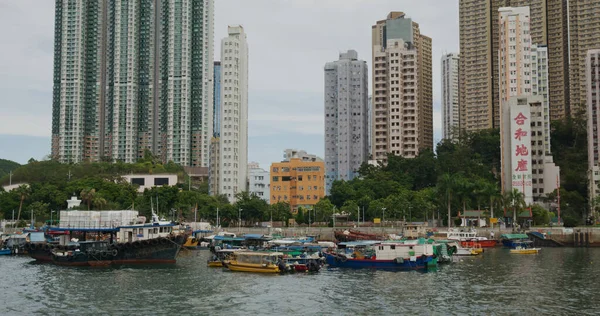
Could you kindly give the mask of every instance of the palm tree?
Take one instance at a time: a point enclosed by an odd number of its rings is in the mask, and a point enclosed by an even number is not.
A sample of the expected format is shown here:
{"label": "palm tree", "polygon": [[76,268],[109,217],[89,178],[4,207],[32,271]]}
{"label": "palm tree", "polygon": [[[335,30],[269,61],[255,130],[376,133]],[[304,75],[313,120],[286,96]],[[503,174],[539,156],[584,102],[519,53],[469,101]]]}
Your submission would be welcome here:
{"label": "palm tree", "polygon": [[103,207],[106,206],[107,202],[103,197],[99,196],[95,196],[93,199],[93,205],[99,209],[100,210],[102,210]]}
{"label": "palm tree", "polygon": [[24,200],[30,195],[30,187],[27,185],[23,184],[16,188],[15,191],[20,197],[20,201],[18,213],[17,222],[19,222],[23,204]]}
{"label": "palm tree", "polygon": [[455,176],[448,173],[444,173],[438,180],[437,184],[438,192],[444,194],[447,205],[448,217],[448,227],[451,227],[451,205],[452,197],[456,190],[456,181]]}
{"label": "palm tree", "polygon": [[[502,196],[500,193],[496,184],[489,182],[485,183],[481,191],[482,195],[483,195],[489,198],[490,206],[490,217],[494,219],[494,204],[502,200]],[[493,223],[492,226],[493,228]]]}
{"label": "palm tree", "polygon": [[472,183],[467,179],[461,177],[456,179],[455,180],[456,190],[456,194],[459,198],[463,207],[463,213],[466,211],[467,201],[471,202],[470,201],[473,193],[474,187]]}
{"label": "palm tree", "polygon": [[87,202],[88,210],[90,210],[92,202],[93,201],[96,194],[96,193],[95,189],[91,189],[87,188],[89,189],[83,189],[80,194],[81,199]]}
{"label": "palm tree", "polygon": [[517,189],[513,189],[512,191],[505,192],[504,196],[504,200],[505,206],[509,206],[508,207],[513,209],[513,230],[514,228],[514,224],[516,223],[517,219],[517,209],[520,209],[526,207],[526,204],[524,198],[524,194]]}

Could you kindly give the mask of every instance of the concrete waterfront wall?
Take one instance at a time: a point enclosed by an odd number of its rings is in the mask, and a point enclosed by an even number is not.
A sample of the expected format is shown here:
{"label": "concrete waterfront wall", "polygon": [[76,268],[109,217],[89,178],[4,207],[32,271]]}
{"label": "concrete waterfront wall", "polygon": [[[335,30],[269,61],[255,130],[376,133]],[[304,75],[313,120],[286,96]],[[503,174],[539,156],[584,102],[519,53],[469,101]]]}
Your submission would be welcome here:
{"label": "concrete waterfront wall", "polygon": [[[600,227],[596,228],[577,228],[569,229],[541,227],[533,227],[525,232],[534,231],[542,233],[546,233],[547,237],[557,241],[561,243],[565,246],[579,246],[600,247]],[[283,235],[287,237],[304,236],[317,236],[321,240],[334,240],[334,230],[351,229],[366,233],[379,234],[393,234],[402,235],[402,228],[394,227],[362,227],[358,228],[348,227],[288,227],[286,228],[280,228]],[[229,232],[245,234],[269,234],[274,229],[255,227],[251,228],[247,227],[243,227],[239,231],[237,227],[232,227],[224,229]],[[514,233],[511,228],[505,229],[493,228],[478,228],[477,231],[479,236],[491,238],[490,232],[494,231],[494,238],[497,239],[503,234]],[[441,232],[448,230],[444,227],[439,227],[435,230]],[[583,237],[576,233],[587,233]]]}

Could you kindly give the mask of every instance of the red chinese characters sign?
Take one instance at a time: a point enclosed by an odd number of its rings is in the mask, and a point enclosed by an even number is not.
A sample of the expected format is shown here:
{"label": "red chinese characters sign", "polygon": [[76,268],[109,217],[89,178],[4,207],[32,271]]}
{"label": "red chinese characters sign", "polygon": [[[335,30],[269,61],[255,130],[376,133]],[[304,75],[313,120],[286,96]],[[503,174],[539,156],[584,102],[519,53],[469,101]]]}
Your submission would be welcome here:
{"label": "red chinese characters sign", "polygon": [[531,123],[529,106],[513,105],[510,110],[510,119],[511,133],[509,134],[511,138],[511,154],[512,170],[509,170],[512,182],[512,187],[522,192],[524,191],[526,197],[531,197],[532,186],[531,161]]}

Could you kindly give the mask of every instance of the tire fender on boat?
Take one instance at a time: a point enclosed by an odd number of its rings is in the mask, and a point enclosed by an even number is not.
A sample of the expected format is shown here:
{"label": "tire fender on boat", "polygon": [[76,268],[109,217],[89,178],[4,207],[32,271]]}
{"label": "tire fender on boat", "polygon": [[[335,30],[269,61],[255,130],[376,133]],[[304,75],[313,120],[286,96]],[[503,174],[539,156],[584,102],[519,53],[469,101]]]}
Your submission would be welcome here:
{"label": "tire fender on boat", "polygon": [[404,259],[402,257],[398,257],[394,259],[394,262],[398,264],[400,264],[404,263]]}
{"label": "tire fender on boat", "polygon": [[118,250],[117,249],[113,249],[111,253],[113,257],[116,256],[117,256],[118,252]]}

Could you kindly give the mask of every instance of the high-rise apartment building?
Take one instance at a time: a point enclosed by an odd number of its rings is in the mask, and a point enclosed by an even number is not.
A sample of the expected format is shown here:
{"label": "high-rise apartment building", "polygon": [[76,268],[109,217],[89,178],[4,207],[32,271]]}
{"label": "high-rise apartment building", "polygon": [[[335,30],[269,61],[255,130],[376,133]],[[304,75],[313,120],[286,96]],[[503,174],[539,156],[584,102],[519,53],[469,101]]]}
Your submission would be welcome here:
{"label": "high-rise apartment building", "polygon": [[500,78],[499,59],[499,19],[498,10],[502,7],[519,7],[530,6],[530,29],[532,44],[548,46],[549,106],[552,119],[557,119],[565,116],[568,111],[569,100],[568,55],[567,10],[565,0],[459,0],[460,47],[460,88],[461,128],[470,131],[499,127],[500,123],[499,76]]}
{"label": "high-rise apartment building", "polygon": [[[600,15],[600,0],[569,0],[569,28],[570,50],[570,64],[569,68],[570,80],[570,91],[572,114],[574,115],[581,111],[584,115],[586,108],[586,100],[587,96],[586,81],[587,72],[586,65],[586,58],[589,50],[600,48],[600,26],[597,19]],[[549,50],[551,53],[551,46]]]}
{"label": "high-rise apartment building", "polygon": [[269,171],[261,168],[257,162],[253,162],[248,164],[248,173],[249,171],[248,182],[249,187],[248,189],[249,193],[257,196],[269,203],[270,197],[270,175]]}
{"label": "high-rise apartment building", "polygon": [[460,128],[459,105],[459,54],[455,53],[443,54],[441,61],[442,77],[442,135],[444,139],[456,139]]}
{"label": "high-rise apartment building", "polygon": [[502,111],[501,121],[502,179],[502,188],[504,192],[516,189],[523,193],[528,203],[543,202],[543,198],[557,187],[557,180],[559,169],[553,162],[550,150],[550,137],[548,95],[548,57],[546,48],[531,44],[530,19],[530,7],[501,7],[499,11],[498,47],[499,73],[499,98]]}
{"label": "high-rise apartment building", "polygon": [[504,7],[499,9],[499,48],[498,52],[499,56],[499,93],[500,107],[511,97],[519,95],[528,95],[532,94],[531,87],[532,74],[531,59],[531,39],[529,26],[530,22],[529,7]]}
{"label": "high-rise apartment building", "polygon": [[286,202],[290,204],[292,212],[296,213],[300,207],[311,209],[319,200],[325,196],[325,165],[322,159],[313,155],[309,155],[304,151],[297,151],[288,149],[285,153],[283,161],[278,163],[271,163],[270,198],[270,203],[275,204],[279,202]]}
{"label": "high-rise apartment building", "polygon": [[55,0],[55,41],[52,140],[52,156],[62,162],[96,161],[105,159],[133,162],[142,157],[146,149],[165,160],[187,166],[208,166],[209,141],[212,135],[213,69],[212,65],[213,45],[213,0],[193,0],[171,1],[148,0],[138,1],[112,0],[103,1]]}
{"label": "high-rise apartment building", "polygon": [[391,12],[386,20],[378,21],[372,28],[372,51],[373,55],[372,84],[372,139],[371,150],[372,158],[377,160],[386,161],[389,153],[411,158],[417,156],[421,148],[433,148],[432,85],[431,61],[432,63],[431,39],[421,34],[417,23],[406,17],[403,12]]}
{"label": "high-rise apartment building", "polygon": [[[586,68],[586,90],[587,112],[588,149],[588,174],[589,196],[591,201],[596,201],[600,195],[600,152],[599,148],[600,138],[600,48],[587,51],[585,64]],[[594,203],[589,204],[594,205]]]}
{"label": "high-rise apartment building", "polygon": [[221,99],[220,95],[221,91],[221,61],[214,61],[214,88],[213,93],[214,97],[213,108],[213,137],[220,137],[221,112],[220,108],[221,104]]}
{"label": "high-rise apartment building", "polygon": [[228,26],[228,36],[221,41],[221,121],[219,143],[220,150],[219,173],[219,193],[227,196],[234,203],[236,194],[247,190],[248,140],[248,49],[246,37],[243,26]]}
{"label": "high-rise apartment building", "polygon": [[325,120],[325,156],[326,178],[326,190],[328,193],[334,180],[352,180],[357,174],[362,163],[367,161],[369,156],[368,127],[368,80],[367,65],[365,61],[358,60],[358,53],[352,49],[345,53],[341,53],[338,61],[327,63],[324,68],[325,76],[324,104]]}

